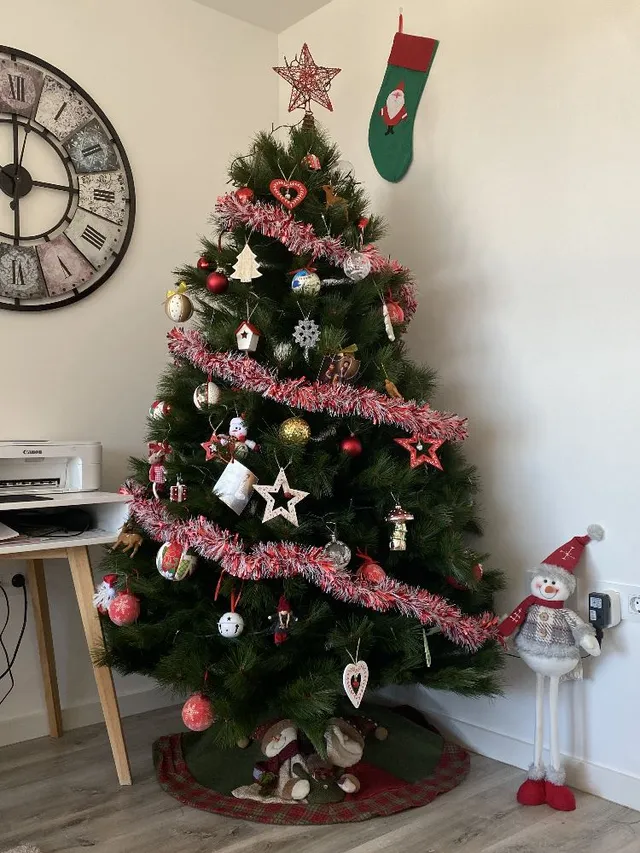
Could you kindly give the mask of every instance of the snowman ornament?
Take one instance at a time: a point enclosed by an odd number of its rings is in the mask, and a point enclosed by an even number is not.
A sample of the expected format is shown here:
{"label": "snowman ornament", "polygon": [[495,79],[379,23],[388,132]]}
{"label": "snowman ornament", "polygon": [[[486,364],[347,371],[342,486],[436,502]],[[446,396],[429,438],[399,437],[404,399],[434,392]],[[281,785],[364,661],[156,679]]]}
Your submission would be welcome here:
{"label": "snowman ornament", "polygon": [[[574,794],[565,784],[565,776],[560,757],[558,725],[558,694],[561,679],[581,677],[581,649],[596,658],[601,650],[593,627],[585,622],[573,611],[566,607],[566,601],[576,589],[576,581],[573,573],[587,544],[593,540],[601,540],[604,536],[603,528],[598,525],[589,525],[587,535],[574,537],[547,557],[536,571],[531,583],[531,594],[499,625],[499,635],[504,638],[514,635],[514,642],[520,656],[530,669],[536,673],[536,716],[534,746],[534,763],[529,767],[528,777],[518,790],[517,799],[521,805],[532,806],[546,804],[559,811],[572,811],[576,806]],[[543,763],[543,719],[545,678],[549,679],[550,744],[550,765],[546,769]]]}

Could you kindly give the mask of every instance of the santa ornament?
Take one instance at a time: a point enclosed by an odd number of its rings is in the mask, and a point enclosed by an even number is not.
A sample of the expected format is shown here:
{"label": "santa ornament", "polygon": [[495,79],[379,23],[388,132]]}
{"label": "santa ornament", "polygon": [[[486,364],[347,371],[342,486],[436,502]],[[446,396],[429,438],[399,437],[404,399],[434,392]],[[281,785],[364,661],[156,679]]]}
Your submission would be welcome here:
{"label": "santa ornament", "polygon": [[[536,674],[536,721],[534,745],[534,761],[529,770],[528,777],[520,787],[517,796],[519,804],[530,806],[546,804],[557,810],[570,811],[576,808],[574,793],[565,785],[565,774],[561,766],[558,730],[558,694],[560,681],[570,677],[581,677],[581,648],[594,657],[600,655],[600,648],[594,628],[565,606],[566,601],[576,588],[574,573],[586,545],[593,540],[601,540],[604,536],[603,528],[598,525],[590,525],[586,535],[574,537],[547,557],[538,568],[531,582],[531,593],[500,625],[499,634],[502,638],[514,635],[516,647],[521,658]],[[546,769],[543,763],[543,710],[545,678],[549,679],[550,733],[550,766]]]}
{"label": "santa ornament", "polygon": [[413,154],[413,127],[418,107],[438,46],[438,40],[403,33],[403,17],[400,13],[398,31],[395,36],[384,79],[370,120],[369,131],[369,146],[376,168],[382,177],[391,182],[398,182],[406,173],[411,163]]}

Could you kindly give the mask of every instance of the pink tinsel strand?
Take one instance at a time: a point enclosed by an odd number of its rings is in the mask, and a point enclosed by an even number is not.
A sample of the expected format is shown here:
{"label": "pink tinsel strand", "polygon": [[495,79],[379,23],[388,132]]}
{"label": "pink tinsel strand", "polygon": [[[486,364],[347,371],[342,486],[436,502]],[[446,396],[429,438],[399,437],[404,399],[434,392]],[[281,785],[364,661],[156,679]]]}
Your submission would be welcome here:
{"label": "pink tinsel strand", "polygon": [[[341,268],[347,258],[354,250],[345,246],[339,237],[318,237],[310,224],[301,222],[295,219],[293,213],[279,206],[264,202],[240,202],[234,194],[227,194],[218,198],[215,210],[221,226],[225,230],[230,230],[240,225],[246,225],[268,237],[277,239],[296,255],[309,255],[314,259],[321,257]],[[373,273],[388,270],[406,273],[406,269],[399,262],[383,257],[374,245],[368,245],[363,250],[369,259]],[[410,320],[417,307],[413,285],[405,283],[402,287],[400,297],[404,304],[405,320]]]}
{"label": "pink tinsel strand", "polygon": [[435,625],[453,642],[470,650],[476,650],[489,640],[496,638],[499,619],[489,612],[478,616],[467,616],[445,599],[426,590],[400,583],[388,577],[374,588],[343,571],[336,570],[334,564],[324,556],[323,549],[282,542],[260,543],[247,550],[238,536],[201,517],[184,521],[173,520],[161,502],[144,497],[145,491],[141,485],[131,485],[125,491],[133,497],[130,507],[132,514],[152,538],[159,542],[172,540],[197,552],[207,559],[218,562],[222,570],[239,579],[258,581],[264,579],[300,576],[339,600],[381,612],[396,609],[406,616],[416,618],[424,625]]}
{"label": "pink tinsel strand", "polygon": [[335,416],[357,416],[376,424],[394,425],[410,433],[414,433],[425,439],[436,438],[453,441],[461,441],[467,437],[466,420],[454,414],[437,412],[428,406],[388,397],[371,389],[346,385],[334,385],[307,381],[304,377],[279,381],[271,371],[247,355],[241,353],[213,352],[209,350],[201,333],[175,328],[168,333],[170,353],[186,359],[207,374],[212,374],[237,387],[256,392],[271,400],[308,411],[326,411]]}

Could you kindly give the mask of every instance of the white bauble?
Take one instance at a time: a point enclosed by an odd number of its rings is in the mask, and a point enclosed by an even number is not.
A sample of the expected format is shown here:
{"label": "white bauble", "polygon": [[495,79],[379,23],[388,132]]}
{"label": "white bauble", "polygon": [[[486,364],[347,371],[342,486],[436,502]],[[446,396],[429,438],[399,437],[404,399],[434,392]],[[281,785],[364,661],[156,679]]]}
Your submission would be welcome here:
{"label": "white bauble", "polygon": [[367,277],[371,271],[371,262],[365,253],[354,252],[346,258],[343,264],[343,268],[346,275],[353,281],[360,281]]}
{"label": "white bauble", "polygon": [[221,616],[217,624],[218,630],[221,635],[226,638],[231,638],[239,636],[244,631],[244,621],[241,615],[236,612],[227,612]]}
{"label": "white bauble", "polygon": [[197,409],[202,410],[217,404],[221,396],[221,392],[218,386],[212,382],[206,382],[196,387],[193,396],[193,402]]}
{"label": "white bauble", "polygon": [[167,315],[172,321],[182,323],[188,321],[192,315],[194,310],[193,305],[189,297],[184,293],[175,293],[165,301],[165,311]]}

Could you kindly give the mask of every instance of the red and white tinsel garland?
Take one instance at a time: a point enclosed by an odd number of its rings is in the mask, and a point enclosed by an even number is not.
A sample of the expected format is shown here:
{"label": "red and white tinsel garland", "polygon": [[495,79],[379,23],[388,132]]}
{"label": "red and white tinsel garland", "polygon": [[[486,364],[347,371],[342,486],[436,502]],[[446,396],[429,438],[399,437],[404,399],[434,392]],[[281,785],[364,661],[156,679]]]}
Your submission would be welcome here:
{"label": "red and white tinsel garland", "polygon": [[259,393],[265,398],[310,412],[324,411],[338,417],[357,416],[376,424],[395,426],[425,439],[431,438],[455,441],[464,440],[467,436],[466,419],[451,413],[442,413],[415,402],[392,398],[367,388],[341,384],[335,385],[309,381],[304,377],[280,380],[267,368],[246,354],[233,352],[211,352],[199,331],[174,328],[168,333],[170,353],[186,359],[206,373],[216,376],[234,386]]}
{"label": "red and white tinsel garland", "polygon": [[418,619],[424,625],[437,626],[447,638],[456,644],[473,651],[497,636],[498,617],[488,612],[478,616],[468,616],[441,596],[396,581],[389,577],[374,586],[364,583],[344,570],[340,571],[323,553],[323,549],[284,542],[265,542],[246,548],[239,536],[202,517],[182,521],[174,520],[160,501],[146,498],[144,486],[130,486],[121,490],[133,497],[130,507],[131,514],[153,539],[159,542],[176,541],[184,548],[189,548],[209,560],[218,562],[222,570],[239,579],[255,581],[300,576],[336,599],[380,612],[396,609],[404,615]]}
{"label": "red and white tinsel garland", "polygon": [[[295,219],[293,213],[271,203],[241,201],[233,194],[226,194],[218,198],[215,211],[223,230],[229,230],[240,225],[245,225],[268,237],[276,239],[284,245],[295,255],[309,256],[313,259],[324,258],[336,266],[341,267],[354,250],[344,245],[341,238],[332,236],[318,237],[312,225]],[[370,261],[373,273],[388,270],[396,273],[408,271],[399,262],[386,258],[372,245],[367,245],[362,250]],[[408,321],[415,313],[417,306],[413,284],[404,283],[399,298],[402,304]]]}

